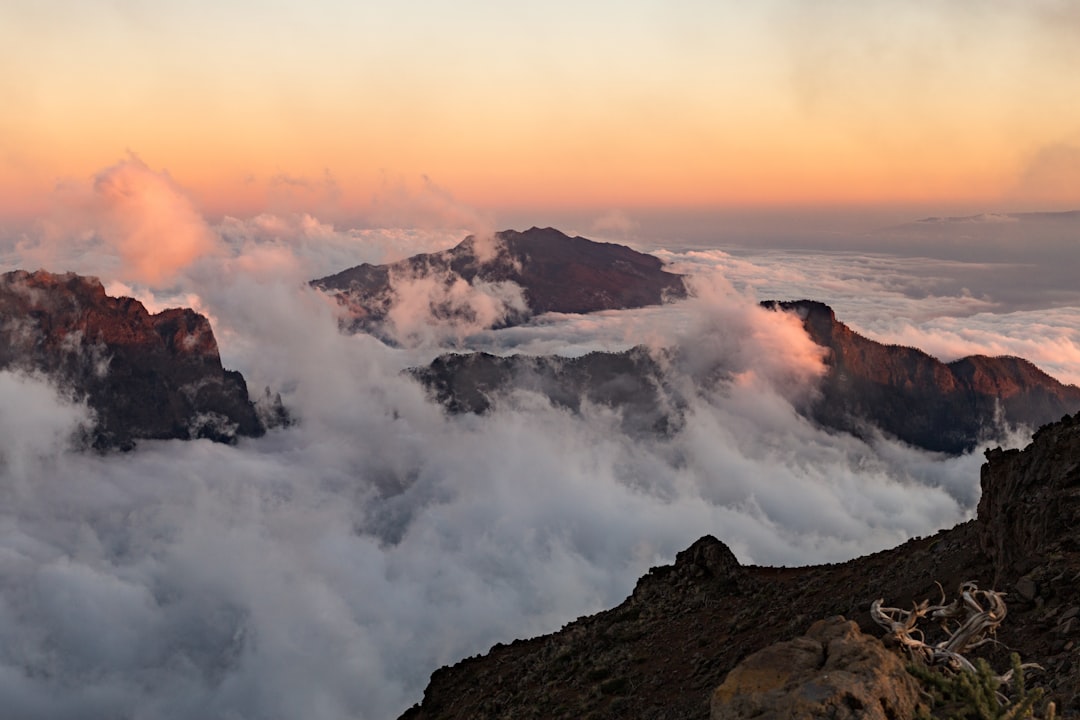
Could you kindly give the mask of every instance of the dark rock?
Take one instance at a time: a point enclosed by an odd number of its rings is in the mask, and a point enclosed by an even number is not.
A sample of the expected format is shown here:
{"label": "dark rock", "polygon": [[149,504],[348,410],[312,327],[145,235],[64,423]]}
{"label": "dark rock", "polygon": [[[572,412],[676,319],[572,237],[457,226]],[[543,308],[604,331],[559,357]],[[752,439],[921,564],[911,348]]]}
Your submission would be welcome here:
{"label": "dark rock", "polygon": [[666,381],[659,365],[643,346],[620,353],[593,352],[577,358],[516,355],[504,357],[484,353],[450,354],[439,356],[428,366],[410,369],[408,373],[425,386],[435,399],[453,413],[486,413],[507,393],[525,391],[543,394],[553,405],[577,412],[585,401],[621,410],[623,427],[626,431],[667,434],[681,426],[681,410],[686,402]]}
{"label": "dark rock", "polygon": [[[421,702],[405,713],[407,719],[478,720],[513,717],[708,718],[713,694],[744,657],[803,632],[806,620],[846,613],[865,630],[878,631],[867,610],[869,602],[882,597],[898,608],[941,596],[942,590],[970,580],[985,588],[1015,587],[1023,573],[1009,567],[1030,549],[1030,578],[1048,607],[1013,602],[994,642],[978,648],[972,658],[983,657],[1000,673],[1008,668],[1011,651],[1047,669],[1029,674],[1028,687],[1043,686],[1058,703],[1059,717],[1077,717],[1080,710],[1080,675],[1075,670],[1074,653],[1077,618],[1066,619],[1067,629],[1050,619],[1066,616],[1075,605],[1075,582],[1080,572],[1080,529],[1069,503],[1080,486],[1063,484],[1080,458],[1072,433],[1080,418],[1069,418],[1041,430],[1027,451],[989,452],[983,474],[991,501],[979,507],[979,518],[926,538],[840,564],[797,568],[740,566],[724,544],[706,536],[678,555],[675,564],[654,568],[639,580],[631,596],[616,608],[574,621],[556,633],[507,645],[435,672]],[[775,688],[791,685],[791,703],[823,702],[837,717],[882,708],[832,684],[832,676],[790,683],[796,665],[829,664],[846,655],[812,636],[791,644],[788,659],[754,681]],[[878,665],[878,644],[871,652],[861,640],[852,644],[845,669],[835,664],[835,673],[858,668],[863,659]],[[1048,485],[1046,523],[1031,518],[1033,505],[1024,504],[1024,493],[1040,497]],[[813,632],[849,635],[841,620],[821,625]],[[606,693],[601,684],[617,682],[618,697]],[[1012,545],[1021,538],[1030,543],[1013,550]],[[1012,538],[1000,547],[994,536]],[[908,718],[898,706],[894,718]]]}
{"label": "dark rock", "polygon": [[44,272],[13,271],[0,276],[0,368],[44,373],[94,412],[95,424],[90,440],[96,448],[131,448],[137,439],[207,438],[222,442],[234,442],[238,436],[256,436],[264,433],[241,373],[223,369],[214,335],[207,318],[187,308],[169,309],[151,316],[137,299],[108,297],[99,280],[69,273],[60,275]]}
{"label": "dark rock", "polygon": [[981,547],[993,561],[1000,577],[1026,573],[1054,548],[1077,549],[1068,531],[1080,525],[1080,414],[1040,429],[1029,446],[1022,451],[995,449],[986,451],[987,462],[982,466],[980,478],[982,493],[978,507]]}
{"label": "dark rock", "polygon": [[[1016,358],[969,357],[947,365],[916,349],[881,344],[858,335],[836,319],[832,310],[821,302],[801,301],[792,303],[769,303],[768,307],[798,314],[813,341],[828,349],[827,370],[816,399],[798,409],[825,427],[864,436],[872,428],[924,449],[955,454],[970,450],[993,433],[1022,425],[1034,427],[1080,409],[1080,387],[1062,384],[1026,361]],[[451,412],[487,412],[500,396],[518,390],[540,392],[555,405],[577,411],[584,399],[621,410],[624,430],[669,432],[680,428],[687,400],[668,377],[684,371],[680,348],[669,349],[663,357],[667,371],[642,346],[620,353],[595,352],[575,359],[518,355],[502,357],[482,353],[443,355],[427,366],[409,371]],[[690,379],[696,388],[704,390],[724,374],[697,369]]]}
{"label": "dark rock", "polygon": [[1037,596],[1037,586],[1033,579],[1028,576],[1023,576],[1016,582],[1015,587],[1017,594],[1023,599],[1028,602],[1033,602]]}
{"label": "dark rock", "polygon": [[[532,228],[524,232],[509,230],[496,233],[488,252],[478,252],[478,240],[471,235],[452,249],[436,253],[418,255],[387,265],[363,264],[311,282],[313,286],[336,295],[353,317],[351,330],[378,333],[394,301],[394,283],[397,278],[434,277],[448,285],[458,279],[468,282],[513,282],[522,288],[528,309],[523,313],[513,313],[502,319],[502,326],[518,325],[530,316],[547,312],[580,313],[654,305],[686,294],[682,276],[664,271],[662,262],[657,258],[617,244],[595,242],[581,237],[570,237],[552,228]],[[434,316],[454,311],[449,308],[432,307]]]}
{"label": "dark rock", "polygon": [[891,720],[914,717],[919,701],[919,687],[898,656],[886,649],[880,641],[861,632],[856,624],[839,616],[815,622],[803,637],[771,645],[751,655],[736,666],[714,692],[711,701],[711,720],[770,719],[855,718],[871,720]]}

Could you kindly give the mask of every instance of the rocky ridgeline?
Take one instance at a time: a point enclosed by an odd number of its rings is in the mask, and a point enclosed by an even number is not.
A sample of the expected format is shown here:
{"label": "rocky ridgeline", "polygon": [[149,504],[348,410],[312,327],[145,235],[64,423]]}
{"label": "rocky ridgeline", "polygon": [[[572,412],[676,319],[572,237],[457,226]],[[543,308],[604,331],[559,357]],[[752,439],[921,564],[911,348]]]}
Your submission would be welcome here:
{"label": "rocky ridgeline", "polygon": [[[130,448],[139,439],[205,438],[232,443],[239,436],[257,436],[265,432],[240,373],[223,369],[213,332],[207,318],[187,308],[168,309],[152,316],[137,299],[108,297],[99,280],[74,274],[15,271],[0,275],[0,369],[46,374],[75,400],[85,401],[95,416],[89,440],[96,448]],[[278,405],[273,413],[284,413]]]}
{"label": "rocky ridgeline", "polygon": [[762,304],[768,307],[798,315],[812,340],[829,351],[826,357],[827,372],[822,382],[820,398],[811,405],[808,413],[823,426],[863,434],[867,422],[886,433],[918,447],[950,453],[969,451],[986,438],[987,430],[1039,426],[1080,410],[1080,387],[1063,384],[1022,358],[971,356],[946,364],[916,348],[882,344],[864,337],[837,320],[834,311],[822,302],[804,301]]}
{"label": "rocky ridgeline", "polygon": [[888,656],[899,657],[883,645],[869,612],[872,601],[884,597],[896,608],[941,595],[937,581],[953,595],[963,580],[1007,592],[1009,611],[993,642],[973,652],[1000,671],[1008,668],[1010,652],[1045,669],[1029,672],[1029,683],[1045,687],[1063,717],[1080,717],[1080,517],[1080,413],[1043,428],[1025,451],[990,450],[982,472],[983,496],[976,519],[928,537],[841,564],[798,568],[741,566],[723,542],[706,536],[678,555],[673,565],[651,569],[619,607],[574,621],[552,635],[495,646],[488,652],[434,672],[422,702],[403,714],[402,720],[512,718],[637,718],[649,720],[762,717],[911,718],[915,700],[909,679]]}
{"label": "rocky ridgeline", "polygon": [[[990,434],[1023,426],[1033,428],[1080,409],[1080,387],[1064,385],[1021,358],[972,356],[946,364],[919,350],[876,342],[857,334],[839,320],[828,306],[811,300],[787,303],[766,303],[771,309],[798,314],[813,341],[827,349],[826,371],[815,399],[799,410],[824,427],[863,436],[872,428],[919,448],[955,454],[971,450]],[[525,390],[545,395],[554,405],[577,411],[583,400],[621,410],[624,429],[633,432],[667,432],[681,427],[686,385],[669,383],[668,372],[680,373],[680,348],[666,350],[661,364],[642,346],[621,353],[596,352],[577,358],[517,355],[501,357],[484,353],[450,354],[437,357],[430,365],[410,371],[450,413],[485,413],[509,393]],[[707,373],[691,379],[700,392],[723,373]]]}
{"label": "rocky ridgeline", "polygon": [[[544,312],[587,313],[603,310],[643,307],[686,296],[682,275],[666,272],[660,259],[617,244],[595,242],[582,237],[570,237],[554,228],[534,228],[521,232],[510,230],[495,233],[491,239],[470,236],[451,249],[435,253],[421,254],[388,265],[363,264],[311,282],[313,286],[335,295],[352,316],[351,330],[377,333],[396,299],[396,284],[431,277],[448,286],[458,279],[469,283],[514,283],[522,289],[527,309],[510,313],[500,320],[500,326],[512,326]],[[453,308],[431,307],[433,316],[455,312]]]}

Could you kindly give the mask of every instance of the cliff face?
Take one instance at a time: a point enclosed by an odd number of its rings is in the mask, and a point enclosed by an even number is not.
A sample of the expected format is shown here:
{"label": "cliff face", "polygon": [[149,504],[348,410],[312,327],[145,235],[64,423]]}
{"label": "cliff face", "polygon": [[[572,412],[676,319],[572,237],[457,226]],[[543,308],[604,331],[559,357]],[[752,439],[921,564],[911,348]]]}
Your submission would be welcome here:
{"label": "cliff face", "polygon": [[869,617],[870,602],[882,597],[898,608],[941,595],[935,580],[953,594],[963,580],[1008,592],[1009,613],[994,643],[977,651],[996,668],[1006,668],[1011,650],[1046,670],[1029,674],[1029,683],[1046,687],[1065,718],[1080,715],[1080,678],[1075,651],[1080,642],[1080,603],[1075,592],[1080,580],[1080,524],[1076,523],[1080,496],[1080,414],[1041,430],[1026,451],[989,451],[982,473],[984,494],[977,519],[927,538],[918,538],[898,547],[841,564],[799,568],[741,567],[725,545],[712,537],[703,538],[677,556],[674,565],[651,569],[619,607],[574,621],[552,635],[495,646],[490,652],[435,671],[422,701],[404,714],[403,720],[513,718],[635,718],[657,720],[710,717],[710,698],[741,659],[774,643],[803,635],[819,619],[842,614],[876,637],[882,634]]}
{"label": "cliff face", "polygon": [[137,299],[108,297],[99,280],[71,274],[16,271],[0,275],[0,369],[18,369],[46,373],[93,410],[96,421],[91,441],[97,448],[130,448],[136,440],[204,437],[228,443],[238,436],[256,436],[264,433],[240,373],[223,369],[214,335],[207,318],[189,309],[169,309],[152,316]]}
{"label": "cliff face", "polygon": [[828,369],[821,386],[821,397],[808,409],[811,416],[825,426],[861,434],[868,423],[914,446],[953,454],[970,450],[992,430],[1003,425],[1037,427],[1080,409],[1080,387],[1062,384],[1022,358],[973,356],[945,364],[918,349],[879,343],[865,338],[837,320],[831,308],[819,302],[805,301],[764,304],[768,307],[798,314],[812,340],[830,351],[825,361]]}
{"label": "cliff face", "polygon": [[[518,324],[533,315],[546,312],[585,313],[608,309],[632,308],[661,303],[666,299],[683,297],[687,293],[681,276],[664,271],[660,259],[616,244],[594,242],[581,237],[571,237],[551,228],[532,228],[524,232],[509,230],[496,233],[491,242],[470,236],[452,249],[436,253],[417,255],[389,265],[363,264],[311,282],[313,286],[334,294],[354,317],[353,330],[376,331],[395,301],[395,283],[418,278],[436,278],[445,283],[460,279],[470,284],[512,282],[522,288],[528,311],[512,313],[501,321],[504,326]],[[444,310],[435,306],[431,312],[437,314]]]}
{"label": "cliff face", "polygon": [[[1080,552],[1080,447],[1080,414],[1042,428],[1035,434],[1032,444],[1023,450],[992,450],[987,453],[987,463],[983,465],[980,479],[982,491],[978,512],[981,520],[980,543],[983,550],[994,562],[999,574],[1006,576],[1027,573],[1042,563],[1049,554]],[[1072,579],[1075,589],[1080,587],[1080,575]]]}
{"label": "cliff face", "polygon": [[[774,309],[799,314],[812,340],[829,350],[818,397],[800,410],[825,427],[864,436],[872,427],[917,447],[954,454],[971,450],[992,431],[1022,425],[1034,428],[1080,409],[1080,387],[1062,384],[1022,358],[973,356],[946,364],[917,349],[879,343],[863,337],[838,320],[829,306],[809,300],[792,303],[768,303]],[[580,358],[517,356],[499,357],[483,353],[443,355],[428,366],[410,371],[451,412],[487,412],[500,395],[522,389],[541,393],[558,406],[577,410],[583,400],[621,409],[626,430],[666,432],[679,427],[686,400],[665,379],[664,372],[643,346],[621,353],[594,352]],[[678,366],[678,348],[669,352],[671,364]]]}

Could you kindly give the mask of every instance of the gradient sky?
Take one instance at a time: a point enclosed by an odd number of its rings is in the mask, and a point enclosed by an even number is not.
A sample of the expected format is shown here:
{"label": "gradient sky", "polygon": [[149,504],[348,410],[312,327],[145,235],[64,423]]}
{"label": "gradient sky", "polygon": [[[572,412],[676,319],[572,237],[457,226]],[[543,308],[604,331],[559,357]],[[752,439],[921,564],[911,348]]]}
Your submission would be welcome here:
{"label": "gradient sky", "polygon": [[1080,205],[1080,5],[1066,0],[909,0],[615,1],[570,2],[271,0],[6,0],[0,14],[0,218],[25,219],[55,206],[56,187],[83,183],[133,153],[154,170],[166,170],[209,216],[304,210],[327,218],[366,217],[372,222],[402,223],[415,205],[458,225],[457,208],[606,209],[900,204],[1058,210]]}

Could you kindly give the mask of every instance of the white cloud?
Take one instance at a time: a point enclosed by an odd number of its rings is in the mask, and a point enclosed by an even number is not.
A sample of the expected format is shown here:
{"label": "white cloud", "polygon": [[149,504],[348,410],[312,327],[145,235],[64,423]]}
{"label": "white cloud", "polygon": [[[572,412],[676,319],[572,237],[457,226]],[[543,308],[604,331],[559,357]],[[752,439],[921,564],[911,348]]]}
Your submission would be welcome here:
{"label": "white cloud", "polygon": [[[417,700],[431,670],[504,641],[554,630],[573,617],[619,603],[648,566],[666,562],[705,532],[721,537],[746,563],[808,563],[841,560],[970,518],[978,495],[979,453],[947,460],[881,439],[866,442],[817,430],[793,409],[821,369],[819,354],[791,318],[756,306],[779,292],[831,302],[843,320],[868,333],[985,348],[1060,333],[1063,371],[1078,373],[1068,351],[1076,314],[1065,309],[1002,317],[991,301],[950,289],[952,268],[875,256],[702,253],[668,253],[668,258],[697,273],[694,298],[673,305],[584,316],[545,316],[524,327],[429,338],[416,349],[392,349],[370,337],[339,334],[332,305],[306,285],[323,247],[336,259],[358,250],[376,260],[412,243],[436,243],[435,235],[340,231],[303,218],[226,221],[221,258],[182,267],[172,288],[125,285],[130,292],[195,303],[211,315],[227,366],[243,370],[255,392],[265,384],[280,392],[301,423],[231,447],[199,442],[145,443],[132,454],[101,456],[61,452],[65,436],[86,415],[39,382],[0,372],[0,408],[35,407],[31,415],[1,414],[0,451],[0,692],[10,713],[27,718],[87,716],[389,718]],[[489,416],[446,417],[400,370],[430,360],[444,341],[499,350],[582,352],[642,345],[683,349],[669,369],[671,383],[712,378],[705,391],[690,394],[684,428],[668,438],[627,437],[612,410],[585,405],[580,416],[558,410],[533,393],[517,392]],[[896,324],[873,326],[883,308]]]}

